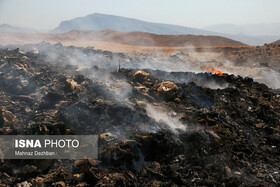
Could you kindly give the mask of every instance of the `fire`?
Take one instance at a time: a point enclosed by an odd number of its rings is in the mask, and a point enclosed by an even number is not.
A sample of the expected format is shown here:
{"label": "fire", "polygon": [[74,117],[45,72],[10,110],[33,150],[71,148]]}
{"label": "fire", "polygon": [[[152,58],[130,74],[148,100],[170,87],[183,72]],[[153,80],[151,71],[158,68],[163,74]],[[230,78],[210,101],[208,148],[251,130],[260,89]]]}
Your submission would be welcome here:
{"label": "fire", "polygon": [[211,71],[215,73],[219,76],[226,76],[223,72],[218,70],[214,68],[205,68],[206,71],[209,72]]}

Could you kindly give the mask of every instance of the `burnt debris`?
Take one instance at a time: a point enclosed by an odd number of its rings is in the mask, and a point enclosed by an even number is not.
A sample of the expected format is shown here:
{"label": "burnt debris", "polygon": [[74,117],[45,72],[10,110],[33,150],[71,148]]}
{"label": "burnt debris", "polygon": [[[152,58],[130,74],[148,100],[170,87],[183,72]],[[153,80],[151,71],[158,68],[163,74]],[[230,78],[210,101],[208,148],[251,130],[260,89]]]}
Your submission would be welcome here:
{"label": "burnt debris", "polygon": [[208,73],[176,72],[167,72],[158,70],[131,68],[118,68],[119,64],[130,59],[126,55],[87,48],[65,47],[61,45],[51,45],[47,43],[23,46],[19,49],[0,48],[0,135],[23,134],[49,134],[56,135],[79,134],[100,134],[100,147],[99,160],[2,160],[0,164],[1,185],[64,186],[105,186],[109,185],[116,186],[228,186],[248,185],[277,186],[280,181],[280,98],[279,91],[268,88],[266,85],[255,82],[250,78],[231,75],[220,76]]}

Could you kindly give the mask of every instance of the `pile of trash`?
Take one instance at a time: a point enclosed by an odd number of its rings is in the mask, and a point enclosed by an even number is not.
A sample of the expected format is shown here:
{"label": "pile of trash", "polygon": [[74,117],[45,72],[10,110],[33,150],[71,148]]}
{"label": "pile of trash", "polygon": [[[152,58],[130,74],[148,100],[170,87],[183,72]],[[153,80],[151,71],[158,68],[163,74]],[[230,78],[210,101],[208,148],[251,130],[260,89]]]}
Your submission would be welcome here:
{"label": "pile of trash", "polygon": [[[28,46],[24,46],[22,50],[4,48],[0,50],[0,135],[42,135],[99,134],[99,159],[90,158],[82,160],[0,160],[0,185],[16,186],[139,186],[228,186],[249,185],[278,186],[280,182],[280,91],[271,89],[264,84],[256,83],[250,78],[231,75],[219,76],[211,73],[169,72],[147,69],[127,69],[118,67],[118,61],[126,61],[125,55],[85,48],[65,47],[60,45],[39,44]],[[68,50],[85,55],[90,55],[94,62],[79,66],[67,56],[63,56]],[[62,51],[54,57],[46,53],[46,49]],[[109,65],[110,60],[116,61],[115,66]],[[223,88],[213,89],[213,83]]]}

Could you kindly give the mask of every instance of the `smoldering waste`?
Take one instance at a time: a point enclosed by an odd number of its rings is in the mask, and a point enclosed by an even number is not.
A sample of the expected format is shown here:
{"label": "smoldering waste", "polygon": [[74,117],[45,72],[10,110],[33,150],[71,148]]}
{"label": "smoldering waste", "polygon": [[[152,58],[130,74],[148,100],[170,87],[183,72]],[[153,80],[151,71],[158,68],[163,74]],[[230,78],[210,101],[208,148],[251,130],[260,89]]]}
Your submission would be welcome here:
{"label": "smoldering waste", "polygon": [[[58,186],[179,186],[228,186],[249,185],[278,186],[280,181],[280,138],[279,119],[280,103],[279,90],[270,89],[266,85],[257,83],[250,78],[244,78],[232,75],[220,76],[208,73],[169,72],[147,69],[118,69],[118,62],[132,63],[133,59],[128,59],[126,55],[100,51],[87,48],[66,47],[42,43],[42,44],[22,46],[22,50],[16,49],[0,49],[0,72],[0,135],[23,134],[50,134],[54,135],[81,134],[99,134],[100,151],[98,160],[89,159],[85,160],[2,160],[0,167],[1,185],[47,186],[51,185]],[[207,85],[213,82],[224,89],[212,89]],[[72,55],[79,54],[79,59]],[[77,66],[81,61],[83,66]]]}

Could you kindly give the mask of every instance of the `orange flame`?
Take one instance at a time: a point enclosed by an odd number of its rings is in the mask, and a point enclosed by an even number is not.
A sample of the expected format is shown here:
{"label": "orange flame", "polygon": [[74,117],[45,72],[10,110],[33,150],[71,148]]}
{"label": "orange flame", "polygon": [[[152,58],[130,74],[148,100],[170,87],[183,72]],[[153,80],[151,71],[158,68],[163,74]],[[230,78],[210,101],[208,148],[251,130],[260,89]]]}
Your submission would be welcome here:
{"label": "orange flame", "polygon": [[209,72],[211,71],[215,73],[219,76],[226,76],[224,73],[214,68],[205,68],[206,71]]}

